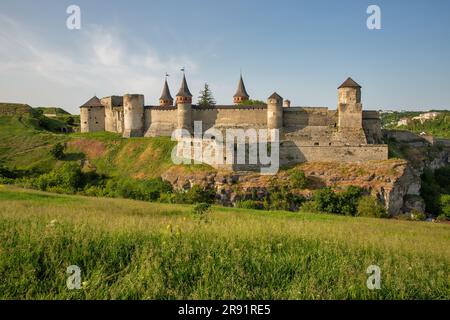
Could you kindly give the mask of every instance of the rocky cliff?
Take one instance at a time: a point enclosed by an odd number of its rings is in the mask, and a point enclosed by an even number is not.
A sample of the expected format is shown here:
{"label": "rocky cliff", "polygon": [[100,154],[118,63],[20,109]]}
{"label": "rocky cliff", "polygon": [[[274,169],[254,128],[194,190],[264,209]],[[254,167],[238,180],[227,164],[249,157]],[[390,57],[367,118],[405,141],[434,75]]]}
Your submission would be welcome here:
{"label": "rocky cliff", "polygon": [[[420,178],[414,172],[405,160],[370,161],[363,163],[304,163],[295,167],[304,171],[308,181],[308,189],[300,190],[293,190],[294,193],[310,198],[314,190],[328,186],[338,191],[349,185],[355,185],[364,188],[366,192],[375,196],[384,203],[390,215],[396,215],[404,211],[408,211],[413,208],[424,211],[424,204],[420,197]],[[207,188],[212,188],[216,190],[217,196],[222,204],[232,206],[238,201],[248,199],[261,200],[269,191],[271,185],[289,185],[289,171],[283,170],[274,176],[263,176],[255,173],[243,172],[238,173],[224,172],[188,172],[181,167],[173,167],[162,175],[163,179],[167,180],[177,189],[188,189],[195,185],[200,185]]]}

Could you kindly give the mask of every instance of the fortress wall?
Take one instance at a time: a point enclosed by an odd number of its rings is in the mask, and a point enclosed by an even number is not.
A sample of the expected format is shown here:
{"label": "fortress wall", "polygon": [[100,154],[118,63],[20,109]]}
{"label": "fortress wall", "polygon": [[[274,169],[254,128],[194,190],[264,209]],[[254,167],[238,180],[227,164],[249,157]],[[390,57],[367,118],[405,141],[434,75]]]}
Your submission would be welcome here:
{"label": "fortress wall", "polygon": [[363,126],[364,132],[366,136],[367,142],[370,144],[377,144],[382,143],[383,139],[382,138],[381,125],[381,121],[378,119],[363,119]]}
{"label": "fortress wall", "polygon": [[264,108],[240,108],[235,108],[194,109],[192,109],[193,117],[193,121],[202,121],[203,130],[207,130],[213,126],[241,127],[246,128],[267,128],[267,110]]}
{"label": "fortress wall", "polygon": [[358,162],[374,160],[388,160],[388,146],[386,145],[345,146],[298,146],[294,143],[283,143],[280,147],[280,164],[283,165],[306,162]]}
{"label": "fortress wall", "polygon": [[283,109],[284,125],[286,127],[296,127],[294,128],[309,126],[327,126],[334,125],[335,120],[332,116],[331,118],[327,108],[318,107],[312,108],[295,107],[293,108],[289,108]]}
{"label": "fortress wall", "polygon": [[145,126],[144,130],[145,136],[171,136],[173,131],[177,128],[177,108],[157,109],[145,108]]}
{"label": "fortress wall", "polygon": [[112,96],[108,97],[101,98],[101,102],[105,109],[105,131],[112,132],[116,132],[121,133],[123,126],[123,115],[119,114],[118,109],[122,109],[121,107],[123,104],[123,97],[119,96]]}

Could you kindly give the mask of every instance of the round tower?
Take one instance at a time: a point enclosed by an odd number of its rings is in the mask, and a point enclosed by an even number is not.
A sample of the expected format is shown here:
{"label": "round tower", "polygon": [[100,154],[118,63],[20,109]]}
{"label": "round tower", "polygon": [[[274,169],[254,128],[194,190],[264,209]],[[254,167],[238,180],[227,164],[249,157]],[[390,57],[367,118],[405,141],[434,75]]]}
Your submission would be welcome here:
{"label": "round tower", "polygon": [[183,77],[180,89],[176,96],[177,110],[177,117],[178,129],[185,129],[191,132],[192,130],[192,95],[189,90],[184,72]]}
{"label": "round tower", "polygon": [[362,115],[361,92],[361,86],[349,77],[338,88],[338,125],[340,129],[345,128],[362,129]]}
{"label": "round tower", "polygon": [[160,106],[165,107],[172,106],[173,104],[173,99],[170,92],[167,81],[167,79],[166,78],[161,96],[159,100],[160,104]]}
{"label": "round tower", "polygon": [[283,127],[283,98],[280,96],[275,92],[268,98],[267,103],[267,125],[269,130],[272,129],[277,129],[281,131]]}
{"label": "round tower", "polygon": [[240,104],[244,101],[249,100],[249,95],[246,90],[245,85],[243,81],[242,75],[241,74],[237,89],[235,94],[233,97],[233,103],[236,104]]}
{"label": "round tower", "polygon": [[143,136],[144,132],[144,96],[139,94],[125,94],[123,97],[124,123],[123,137],[139,137]]}

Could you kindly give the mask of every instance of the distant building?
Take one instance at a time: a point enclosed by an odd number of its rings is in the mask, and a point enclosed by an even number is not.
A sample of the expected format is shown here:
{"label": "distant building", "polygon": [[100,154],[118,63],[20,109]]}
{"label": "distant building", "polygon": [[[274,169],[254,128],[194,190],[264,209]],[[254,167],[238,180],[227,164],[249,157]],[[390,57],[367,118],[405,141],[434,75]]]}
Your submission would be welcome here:
{"label": "distant building", "polygon": [[421,115],[412,118],[412,120],[418,120],[422,123],[423,123],[428,120],[432,120],[436,118],[440,113],[438,112],[426,112],[428,113],[419,114]]}
{"label": "distant building", "polygon": [[402,118],[398,121],[397,126],[405,126],[409,125],[412,121],[412,119],[405,117],[406,118]]}

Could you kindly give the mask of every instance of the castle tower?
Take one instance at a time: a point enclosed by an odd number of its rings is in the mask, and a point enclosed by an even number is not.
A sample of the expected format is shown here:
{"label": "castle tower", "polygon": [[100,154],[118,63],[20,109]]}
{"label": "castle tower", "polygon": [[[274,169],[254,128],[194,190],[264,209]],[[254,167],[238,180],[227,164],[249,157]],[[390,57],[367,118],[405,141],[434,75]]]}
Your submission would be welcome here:
{"label": "castle tower", "polygon": [[160,104],[160,106],[165,107],[174,105],[173,104],[173,99],[170,93],[170,91],[168,85],[167,80],[166,78],[163,90],[161,96],[159,100]]}
{"label": "castle tower", "polygon": [[81,132],[88,132],[105,131],[105,109],[98,97],[95,96],[89,100],[84,104],[80,108],[80,127]]}
{"label": "castle tower", "polygon": [[268,98],[267,103],[267,125],[269,130],[272,129],[276,129],[280,130],[280,134],[283,127],[283,108],[282,106],[283,102],[283,98],[280,96],[275,92]]}
{"label": "castle tower", "polygon": [[238,85],[237,90],[234,96],[233,97],[233,103],[235,104],[239,104],[249,99],[249,95],[246,90],[245,85],[243,81],[242,75],[241,74],[240,79]]}
{"label": "castle tower", "polygon": [[189,90],[184,72],[183,77],[180,89],[176,96],[177,110],[178,110],[177,115],[178,124],[177,129],[185,129],[191,132],[192,130],[192,95]]}
{"label": "castle tower", "polygon": [[144,132],[144,96],[137,94],[126,94],[123,96],[124,124],[123,137],[139,137],[143,136]]}
{"label": "castle tower", "polygon": [[349,77],[338,88],[338,124],[339,128],[345,128],[362,129],[362,115],[361,92],[361,86]]}

